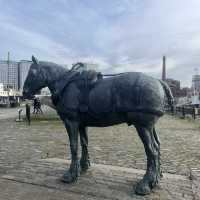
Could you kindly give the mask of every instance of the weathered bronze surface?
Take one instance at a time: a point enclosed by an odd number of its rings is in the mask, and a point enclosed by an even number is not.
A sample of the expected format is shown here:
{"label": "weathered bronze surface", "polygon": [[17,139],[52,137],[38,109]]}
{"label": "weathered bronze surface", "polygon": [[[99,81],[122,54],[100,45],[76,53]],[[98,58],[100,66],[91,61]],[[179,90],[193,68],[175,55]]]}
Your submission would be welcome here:
{"label": "weathered bronze surface", "polygon": [[[43,87],[49,87],[52,94],[52,99],[59,115],[64,123],[69,136],[72,160],[69,170],[63,176],[63,182],[70,183],[76,181],[79,176],[81,171],[86,172],[90,165],[88,150],[88,142],[87,127],[92,126],[100,127],[109,126],[116,124],[125,123],[129,125],[134,125],[144,146],[147,157],[147,170],[142,180],[137,184],[136,193],[144,195],[150,193],[153,188],[158,184],[161,177],[160,160],[160,142],[155,129],[155,123],[164,113],[165,96],[167,98],[169,106],[173,106],[173,97],[169,88],[165,83],[139,72],[129,72],[108,78],[102,78],[101,74],[94,71],[82,71],[74,69],[68,70],[56,64],[47,62],[40,62],[34,57],[32,57],[33,64],[31,66],[26,80],[24,85],[23,94],[25,98],[30,97]],[[81,158],[79,163],[78,156],[78,138],[79,134],[82,150]]]}

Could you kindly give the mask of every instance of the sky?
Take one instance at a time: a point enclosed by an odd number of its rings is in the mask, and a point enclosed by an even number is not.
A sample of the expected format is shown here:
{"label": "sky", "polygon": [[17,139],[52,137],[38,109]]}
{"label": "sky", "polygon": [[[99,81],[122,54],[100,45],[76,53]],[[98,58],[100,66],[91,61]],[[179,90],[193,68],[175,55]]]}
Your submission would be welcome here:
{"label": "sky", "polygon": [[49,61],[70,66],[72,63],[81,62],[90,62],[99,64],[99,70],[105,73],[114,73],[132,71],[141,71],[157,78],[161,78],[162,62],[162,56],[166,55],[167,77],[176,79],[181,81],[181,86],[191,86],[191,80],[196,68],[200,70],[200,0],[103,0],[99,1],[89,0],[36,0],[32,1],[22,0],[0,0],[0,59],[6,59],[9,50],[12,60],[30,59],[33,54],[40,60]]}

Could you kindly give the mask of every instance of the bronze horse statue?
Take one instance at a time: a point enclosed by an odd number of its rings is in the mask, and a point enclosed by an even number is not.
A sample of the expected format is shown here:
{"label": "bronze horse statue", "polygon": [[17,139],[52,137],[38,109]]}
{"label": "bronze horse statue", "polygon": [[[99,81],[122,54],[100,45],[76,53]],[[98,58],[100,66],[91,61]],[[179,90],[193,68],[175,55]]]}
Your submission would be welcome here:
{"label": "bronze horse statue", "polygon": [[[64,173],[62,180],[67,183],[77,181],[81,171],[86,172],[90,165],[88,150],[88,142],[87,127],[103,127],[123,123],[130,125],[134,125],[144,146],[147,158],[147,167],[146,172],[142,180],[136,185],[136,193],[143,195],[150,193],[153,188],[158,184],[161,177],[160,160],[160,141],[155,129],[155,124],[164,113],[164,107],[167,99],[169,105],[173,107],[173,96],[167,84],[161,81],[139,72],[130,72],[124,73],[108,78],[103,78],[101,74],[83,70],[82,72],[74,69],[69,70],[56,64],[47,62],[39,62],[33,55],[32,59],[33,63],[30,67],[23,89],[23,97],[28,98],[44,87],[48,87],[52,95],[52,99],[58,114],[65,125],[69,137],[71,153],[72,158],[69,170]],[[78,156],[78,140],[79,134],[82,151],[81,157],[79,163]]]}

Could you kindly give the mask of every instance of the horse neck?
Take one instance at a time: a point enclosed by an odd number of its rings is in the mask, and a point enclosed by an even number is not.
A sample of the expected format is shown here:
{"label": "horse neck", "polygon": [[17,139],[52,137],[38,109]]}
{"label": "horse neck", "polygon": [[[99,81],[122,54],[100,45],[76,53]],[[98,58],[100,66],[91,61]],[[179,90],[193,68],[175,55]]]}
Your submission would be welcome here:
{"label": "horse neck", "polygon": [[51,93],[55,92],[56,88],[55,87],[55,83],[60,80],[60,78],[68,71],[64,68],[55,66],[46,66],[45,68],[44,66],[44,71],[43,71],[45,79],[46,79],[47,86],[51,92]]}

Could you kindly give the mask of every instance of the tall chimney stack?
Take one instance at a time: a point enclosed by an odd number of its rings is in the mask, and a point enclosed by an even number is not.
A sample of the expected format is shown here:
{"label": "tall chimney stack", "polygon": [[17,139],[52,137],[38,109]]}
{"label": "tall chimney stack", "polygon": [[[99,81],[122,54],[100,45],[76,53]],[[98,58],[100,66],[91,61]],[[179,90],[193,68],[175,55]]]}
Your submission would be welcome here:
{"label": "tall chimney stack", "polygon": [[165,56],[163,56],[163,60],[162,71],[162,80],[165,81],[166,79],[166,60]]}

